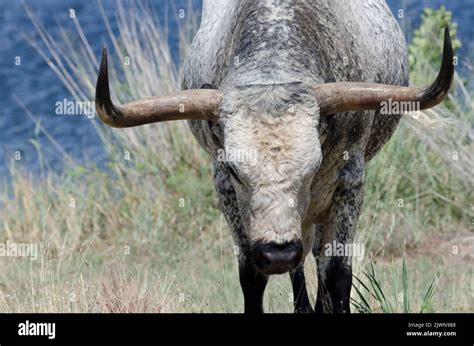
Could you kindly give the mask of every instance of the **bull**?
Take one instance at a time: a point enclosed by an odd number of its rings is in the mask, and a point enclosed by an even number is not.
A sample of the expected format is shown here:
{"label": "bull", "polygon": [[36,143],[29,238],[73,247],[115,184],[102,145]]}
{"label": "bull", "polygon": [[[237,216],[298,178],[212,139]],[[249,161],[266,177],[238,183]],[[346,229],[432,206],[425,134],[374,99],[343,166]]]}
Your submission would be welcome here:
{"label": "bull", "polygon": [[[213,158],[213,175],[220,206],[239,249],[238,259],[240,283],[243,292],[245,313],[262,313],[264,291],[270,275],[289,272],[293,288],[295,312],[350,312],[350,295],[352,283],[351,255],[337,256],[324,251],[327,244],[349,245],[353,242],[363,199],[364,175],[365,166],[391,137],[403,114],[385,110],[387,104],[411,103],[421,110],[436,106],[445,98],[451,86],[454,72],[452,47],[448,29],[445,29],[442,64],[436,80],[429,86],[420,88],[409,86],[407,48],[402,32],[384,0],[311,0],[204,0],[201,25],[194,39],[185,63],[182,91],[173,94],[117,105],[110,98],[106,53],[104,48],[96,89],[96,110],[103,122],[114,127],[129,127],[164,121],[188,120],[192,132],[200,144]],[[314,310],[308,299],[303,264],[310,251],[315,255],[318,272],[318,290]],[[244,153],[242,160],[229,160],[219,156],[222,151]]]}

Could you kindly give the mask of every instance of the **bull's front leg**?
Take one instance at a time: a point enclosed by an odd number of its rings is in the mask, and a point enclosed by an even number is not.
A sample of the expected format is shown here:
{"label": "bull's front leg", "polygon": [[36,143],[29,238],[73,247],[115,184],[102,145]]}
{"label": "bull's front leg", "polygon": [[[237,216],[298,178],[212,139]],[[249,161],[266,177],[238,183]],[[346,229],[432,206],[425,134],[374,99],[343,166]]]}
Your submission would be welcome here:
{"label": "bull's front leg", "polygon": [[244,312],[247,314],[263,314],[263,303],[264,293],[268,280],[268,276],[264,275],[258,271],[252,261],[247,259],[250,258],[250,251],[246,251],[239,256],[239,274],[240,282],[244,298]]}
{"label": "bull's front leg", "polygon": [[236,247],[236,251],[238,258],[239,273],[240,283],[244,298],[244,312],[247,314],[259,314],[263,313],[263,300],[265,288],[268,281],[268,276],[262,274],[254,265],[250,246],[250,242],[242,223],[237,203],[235,191],[233,187],[225,165],[218,161],[214,161],[214,182],[216,190],[218,194],[220,208],[224,215],[232,233]]}
{"label": "bull's front leg", "polygon": [[290,276],[292,284],[293,293],[294,313],[310,313],[314,312],[310,303],[306,287],[304,269],[304,262],[303,262],[294,269],[295,270],[290,271]]}
{"label": "bull's front leg", "polygon": [[354,250],[353,242],[363,199],[363,188],[364,168],[360,161],[347,163],[345,170],[341,172],[341,181],[333,197],[333,202],[324,216],[322,223],[318,225],[313,250],[314,257],[316,258],[318,270],[318,289],[315,309],[316,313],[350,313],[350,296],[352,284],[352,253],[346,253],[346,244],[351,246]]}

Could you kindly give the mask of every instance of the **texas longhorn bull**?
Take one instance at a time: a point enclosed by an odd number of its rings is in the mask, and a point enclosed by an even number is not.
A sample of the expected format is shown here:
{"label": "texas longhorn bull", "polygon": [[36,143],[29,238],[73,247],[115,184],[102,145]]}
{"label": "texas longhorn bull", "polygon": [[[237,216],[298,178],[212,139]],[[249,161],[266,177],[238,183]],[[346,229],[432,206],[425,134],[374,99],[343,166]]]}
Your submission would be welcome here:
{"label": "texas longhorn bull", "polygon": [[[385,103],[412,102],[421,110],[436,106],[446,97],[453,79],[453,53],[448,30],[445,30],[442,66],[436,80],[426,88],[408,87],[407,46],[401,31],[384,0],[318,0],[308,1],[286,0],[204,0],[201,26],[195,37],[185,64],[183,90],[168,96],[156,97],[119,106],[112,102],[109,91],[106,54],[103,54],[96,90],[96,108],[101,119],[110,126],[127,127],[172,120],[189,120],[191,130],[200,144],[214,159],[214,181],[220,205],[239,249],[239,274],[247,313],[263,313],[262,300],[269,275],[289,272],[292,281],[295,312],[312,312],[306,288],[303,263],[309,252],[313,252],[318,267],[318,289],[315,310],[319,312],[350,312],[351,256],[331,256],[324,252],[325,243],[350,244],[353,240],[362,204],[365,165],[380,150],[396,129],[402,114],[381,111]],[[221,150],[255,154],[252,159],[230,161],[219,159]]]}

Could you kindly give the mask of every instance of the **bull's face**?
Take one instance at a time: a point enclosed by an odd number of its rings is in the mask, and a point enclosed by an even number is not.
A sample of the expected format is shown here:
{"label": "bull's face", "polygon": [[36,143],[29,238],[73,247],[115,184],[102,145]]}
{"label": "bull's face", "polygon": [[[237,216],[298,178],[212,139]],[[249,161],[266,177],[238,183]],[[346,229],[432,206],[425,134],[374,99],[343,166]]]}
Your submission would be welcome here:
{"label": "bull's face", "polygon": [[294,268],[309,250],[308,242],[302,241],[310,236],[302,233],[302,225],[310,200],[310,188],[312,180],[321,162],[321,154],[318,131],[319,110],[311,88],[297,83],[266,86],[246,86],[224,92],[224,96],[219,124],[225,155],[219,150],[216,160],[225,160],[228,173],[236,194],[241,218],[250,243],[254,263],[265,274],[283,273]]}

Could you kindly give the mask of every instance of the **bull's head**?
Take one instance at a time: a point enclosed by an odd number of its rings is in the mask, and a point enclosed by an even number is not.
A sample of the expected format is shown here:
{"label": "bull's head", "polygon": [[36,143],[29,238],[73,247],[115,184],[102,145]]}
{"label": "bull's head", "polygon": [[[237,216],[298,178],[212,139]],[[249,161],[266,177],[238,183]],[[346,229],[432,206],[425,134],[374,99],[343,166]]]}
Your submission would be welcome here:
{"label": "bull's head", "polygon": [[385,102],[416,102],[421,110],[437,106],[446,96],[452,83],[454,73],[452,45],[447,27],[445,33],[442,66],[437,78],[430,86],[422,88],[406,87],[368,83],[337,82],[311,86],[298,83],[268,86],[256,85],[239,87],[224,91],[208,89],[188,90],[162,97],[155,97],[130,103],[120,106],[113,103],[110,97],[106,53],[104,48],[96,90],[96,107],[99,117],[107,124],[114,127],[129,127],[170,120],[207,120],[219,125],[220,132],[217,136],[221,145],[241,159],[226,161],[226,167],[236,194],[241,218],[252,247],[255,264],[264,272],[268,274],[285,272],[295,266],[309,249],[303,247],[305,235],[301,230],[310,200],[310,188],[313,176],[317,171],[322,160],[317,123],[321,117],[349,111],[380,110]]}

